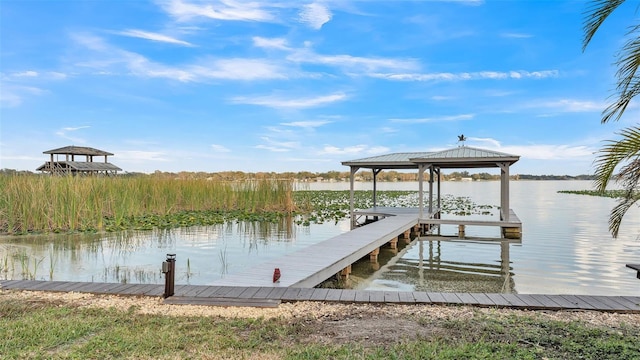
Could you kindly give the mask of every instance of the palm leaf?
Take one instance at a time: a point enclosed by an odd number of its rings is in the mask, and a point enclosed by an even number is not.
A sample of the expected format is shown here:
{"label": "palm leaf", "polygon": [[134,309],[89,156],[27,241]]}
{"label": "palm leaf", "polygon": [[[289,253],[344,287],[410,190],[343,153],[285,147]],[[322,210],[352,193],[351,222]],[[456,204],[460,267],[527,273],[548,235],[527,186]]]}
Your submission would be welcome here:
{"label": "palm leaf", "polygon": [[590,2],[584,14],[586,18],[583,28],[584,29],[583,50],[584,51],[601,25],[614,10],[624,2],[624,0],[595,0]]}

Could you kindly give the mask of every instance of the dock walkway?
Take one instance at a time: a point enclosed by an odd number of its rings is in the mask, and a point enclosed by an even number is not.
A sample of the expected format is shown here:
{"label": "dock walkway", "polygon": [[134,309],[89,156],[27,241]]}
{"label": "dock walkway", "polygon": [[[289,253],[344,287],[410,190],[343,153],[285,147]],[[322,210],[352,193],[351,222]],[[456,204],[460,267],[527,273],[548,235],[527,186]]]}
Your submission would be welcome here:
{"label": "dock walkway", "polygon": [[[185,304],[219,306],[277,307],[281,302],[314,301],[365,304],[380,304],[429,305],[462,305],[486,307],[524,309],[535,310],[585,310],[624,313],[640,313],[640,297],[636,296],[547,295],[543,294],[456,293],[377,291],[344,290],[340,289],[265,287],[184,285],[175,285],[175,295],[164,300],[165,304]],[[16,280],[0,280],[0,289],[61,292],[72,292],[134,296],[152,296],[161,297],[164,289],[164,285],[48,281]]]}
{"label": "dock walkway", "polygon": [[[350,231],[267,262],[259,264],[244,271],[236,274],[232,274],[220,280],[214,281],[211,285],[226,286],[234,286],[238,285],[264,287],[289,287],[310,288],[315,286],[341,271],[403,233],[417,224],[419,220],[417,214],[410,213],[391,216],[359,228]],[[274,268],[280,268],[281,276],[279,283],[273,283]]]}

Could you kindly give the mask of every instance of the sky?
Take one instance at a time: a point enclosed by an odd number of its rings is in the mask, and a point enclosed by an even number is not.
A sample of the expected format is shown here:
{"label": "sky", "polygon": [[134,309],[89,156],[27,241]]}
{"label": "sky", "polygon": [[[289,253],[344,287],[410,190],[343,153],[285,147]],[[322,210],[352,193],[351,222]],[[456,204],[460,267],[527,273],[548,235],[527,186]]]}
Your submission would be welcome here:
{"label": "sky", "polygon": [[600,124],[600,116],[615,90],[615,56],[637,16],[635,3],[624,4],[605,22],[584,53],[582,49],[582,28],[587,4],[583,1],[488,1],[330,0],[320,1],[259,0],[65,1],[1,0],[0,5],[0,168],[33,171],[49,158],[42,152],[70,145],[92,147],[116,154],[108,159],[126,172],[233,171],[255,172],[348,171],[340,162],[388,153],[434,151],[459,146],[458,135],[465,134],[465,145],[522,156],[511,168],[511,174],[593,174],[593,162],[604,141],[618,138],[620,129],[637,123],[638,110],[633,103],[619,122]]}

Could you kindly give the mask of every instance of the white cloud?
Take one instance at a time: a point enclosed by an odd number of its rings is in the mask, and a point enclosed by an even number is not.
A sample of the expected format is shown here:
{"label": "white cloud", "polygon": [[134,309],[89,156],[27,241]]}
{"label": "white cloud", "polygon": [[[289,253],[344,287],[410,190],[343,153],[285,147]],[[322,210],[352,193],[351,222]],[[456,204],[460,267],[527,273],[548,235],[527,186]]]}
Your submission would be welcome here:
{"label": "white cloud", "polygon": [[219,153],[223,153],[230,152],[231,150],[224,146],[219,144],[211,144],[210,146],[213,151]]}
{"label": "white cloud", "polygon": [[504,146],[495,150],[513,154],[517,154],[524,158],[539,160],[560,160],[583,159],[592,159],[597,149],[588,146],[578,145],[561,145],[537,144],[538,145]]}
{"label": "white cloud", "polygon": [[160,3],[163,9],[171,16],[175,18],[179,21],[190,21],[192,18],[203,17],[216,20],[239,21],[250,21],[269,22],[274,20],[274,15],[262,8],[264,5],[254,1],[217,0],[206,3],[198,3],[179,0],[172,0]]}
{"label": "white cloud", "polygon": [[529,107],[538,108],[547,108],[562,112],[599,112],[603,110],[606,106],[604,103],[591,101],[587,101],[571,99],[560,99],[556,100],[537,102],[533,103],[529,105]]}
{"label": "white cloud", "polygon": [[370,74],[371,77],[389,80],[402,81],[454,81],[483,80],[488,79],[493,80],[516,79],[523,79],[527,78],[538,79],[550,78],[559,76],[559,70],[549,70],[529,72],[530,71],[517,71],[502,72],[494,71],[468,72],[454,73],[447,72],[433,73],[376,73]]}
{"label": "white cloud", "polygon": [[307,49],[303,49],[294,52],[286,59],[293,62],[317,64],[332,66],[350,70],[357,72],[400,71],[414,70],[419,68],[419,63],[413,59],[404,59],[382,58],[378,57],[372,58],[347,55],[321,55]]}
{"label": "white cloud", "polygon": [[292,150],[288,148],[282,148],[274,146],[262,145],[258,145],[254,147],[257,149],[259,149],[268,150],[274,152],[287,152]]}
{"label": "white cloud", "polygon": [[296,127],[307,128],[314,128],[322,126],[331,123],[331,121],[299,121],[295,122],[281,123],[281,125],[286,126]]}
{"label": "white cloud", "polygon": [[509,32],[505,32],[500,34],[501,37],[508,38],[522,39],[523,38],[531,38],[534,36],[531,34],[523,33]]}
{"label": "white cloud", "polygon": [[271,48],[285,50],[291,50],[288,46],[287,40],[283,38],[267,38],[256,36],[252,38],[254,46],[262,48]]}
{"label": "white cloud", "polygon": [[370,147],[363,144],[358,145],[350,146],[342,148],[330,145],[325,145],[319,154],[328,155],[344,155],[367,154],[371,155],[385,153],[390,151],[390,149],[386,147],[382,146],[378,146]]}
{"label": "white cloud", "polygon": [[90,126],[80,126],[76,127],[64,127],[55,132],[56,135],[62,138],[70,141],[74,143],[84,144],[86,141],[85,139],[78,137],[72,136],[68,133],[72,133],[75,132],[79,130],[90,128]]}
{"label": "white cloud", "polygon": [[236,97],[231,99],[231,102],[237,104],[243,104],[256,105],[277,108],[288,108],[292,109],[299,108],[308,108],[321,106],[347,99],[347,95],[343,93],[335,93],[333,94],[315,97],[301,98],[285,98],[278,96],[246,97]]}
{"label": "white cloud", "polygon": [[11,75],[14,77],[36,77],[38,76],[38,72],[30,70],[31,71],[26,71],[14,73]]}
{"label": "white cloud", "polygon": [[10,84],[3,84],[0,88],[0,106],[7,108],[20,106],[23,102],[26,96],[36,95],[41,95],[47,92],[46,91],[37,87],[16,85]]}
{"label": "white cloud", "polygon": [[169,160],[166,157],[166,153],[157,151],[132,151],[118,150],[117,155],[118,162],[133,163],[159,162],[165,162]]}
{"label": "white cloud", "polygon": [[487,146],[487,145],[493,148],[500,148],[501,144],[499,141],[492,138],[485,138],[471,137],[467,137],[467,141],[469,142],[473,142],[483,144],[480,146]]}
{"label": "white cloud", "polygon": [[186,46],[195,46],[188,42],[171,37],[167,35],[139,30],[133,29],[129,29],[121,32],[117,32],[117,34],[125,36],[138,38],[145,39],[153,41],[174,44]]}
{"label": "white cloud", "polygon": [[416,124],[421,123],[447,122],[453,121],[470,120],[476,116],[473,114],[459,114],[461,115],[443,116],[438,117],[418,118],[405,118],[407,119],[397,118],[389,119],[391,122],[398,123]]}
{"label": "white cloud", "polygon": [[299,18],[301,22],[306,24],[312,28],[318,30],[326,23],[330,21],[332,17],[332,13],[327,6],[316,2],[316,3],[307,4],[303,6],[299,13]]}

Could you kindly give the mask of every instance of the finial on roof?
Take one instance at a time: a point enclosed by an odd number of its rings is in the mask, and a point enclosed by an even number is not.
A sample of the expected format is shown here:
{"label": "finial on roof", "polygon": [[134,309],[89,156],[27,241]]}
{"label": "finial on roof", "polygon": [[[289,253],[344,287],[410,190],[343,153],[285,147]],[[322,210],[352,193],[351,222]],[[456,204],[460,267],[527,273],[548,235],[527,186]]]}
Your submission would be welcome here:
{"label": "finial on roof", "polygon": [[460,146],[464,146],[464,141],[468,140],[467,139],[464,135],[465,134],[460,134],[462,135],[458,135],[458,142],[463,144]]}

